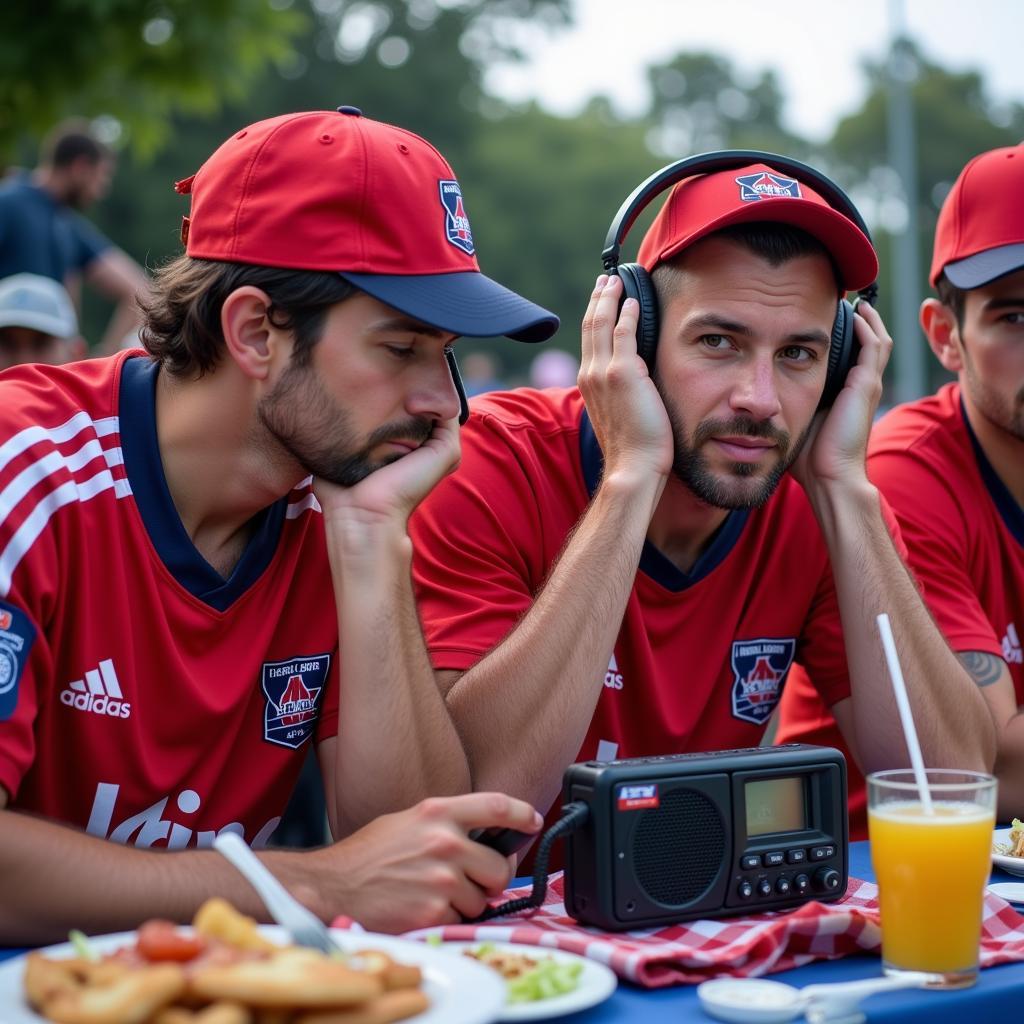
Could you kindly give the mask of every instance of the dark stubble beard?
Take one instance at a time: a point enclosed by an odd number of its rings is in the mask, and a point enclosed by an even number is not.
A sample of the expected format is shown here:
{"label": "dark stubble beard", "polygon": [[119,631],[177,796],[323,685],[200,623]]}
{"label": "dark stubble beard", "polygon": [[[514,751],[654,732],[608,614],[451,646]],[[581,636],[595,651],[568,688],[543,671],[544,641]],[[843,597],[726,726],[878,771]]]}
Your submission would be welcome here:
{"label": "dark stubble beard", "polygon": [[[691,437],[687,438],[678,409],[659,381],[654,380],[668,413],[674,437],[673,474],[703,502],[714,507],[732,510],[758,508],[767,501],[778,485],[783,475],[799,455],[810,429],[810,423],[793,445],[789,434],[774,427],[768,422],[761,422],[742,416],[725,419],[706,420],[698,424]],[[724,480],[710,469],[703,447],[713,436],[746,436],[769,439],[775,443],[776,461],[763,477],[755,478],[760,468],[753,463],[733,462],[727,471],[732,480]]]}
{"label": "dark stubble beard", "polygon": [[291,365],[258,407],[257,416],[264,429],[288,455],[314,476],[344,487],[353,487],[374,471],[402,457],[400,452],[381,458],[372,458],[371,452],[383,443],[394,439],[421,444],[432,436],[433,421],[418,418],[387,424],[373,431],[361,445],[351,424],[351,418],[325,391],[316,373],[311,367]]}

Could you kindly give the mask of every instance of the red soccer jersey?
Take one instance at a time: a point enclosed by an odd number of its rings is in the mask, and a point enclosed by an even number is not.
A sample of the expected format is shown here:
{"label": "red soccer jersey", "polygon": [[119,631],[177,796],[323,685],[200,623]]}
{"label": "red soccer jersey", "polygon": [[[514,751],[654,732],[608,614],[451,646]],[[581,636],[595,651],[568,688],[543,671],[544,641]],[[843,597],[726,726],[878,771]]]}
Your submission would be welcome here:
{"label": "red soccer jersey", "polygon": [[[757,745],[795,656],[814,668],[814,678],[829,705],[850,694],[836,597],[824,540],[802,488],[787,475],[766,505],[756,510],[732,512],[690,574],[684,574],[650,544],[646,545],[592,722],[578,759],[604,759]],[[602,457],[577,389],[542,391],[525,389],[474,399],[474,412],[462,434],[462,459],[458,470],[435,489],[413,518],[414,574],[428,648],[436,670],[466,670],[504,638],[527,610],[598,484]]]}
{"label": "red soccer jersey", "polygon": [[308,481],[258,515],[252,538],[229,580],[222,579],[194,548],[177,515],[163,475],[155,427],[156,364],[136,352],[59,368],[28,366],[0,373],[0,781],[13,807],[79,826],[95,835],[141,846],[207,846],[222,829],[237,831],[256,846],[266,842],[294,786],[310,735],[333,736],[337,726],[337,625],[321,518]]}
{"label": "red soccer jersey", "polygon": [[[1019,703],[1024,703],[1024,671],[1020,641],[1024,620],[1024,510],[1014,500],[985,457],[971,431],[961,403],[959,384],[948,384],[932,396],[896,408],[878,422],[871,435],[868,472],[895,512],[908,550],[908,559],[932,613],[954,651],[982,651],[1002,657],[1009,667]],[[788,683],[782,708],[778,741],[842,744],[837,726],[798,666]],[[851,763],[850,782],[851,836],[866,837],[864,780]]]}

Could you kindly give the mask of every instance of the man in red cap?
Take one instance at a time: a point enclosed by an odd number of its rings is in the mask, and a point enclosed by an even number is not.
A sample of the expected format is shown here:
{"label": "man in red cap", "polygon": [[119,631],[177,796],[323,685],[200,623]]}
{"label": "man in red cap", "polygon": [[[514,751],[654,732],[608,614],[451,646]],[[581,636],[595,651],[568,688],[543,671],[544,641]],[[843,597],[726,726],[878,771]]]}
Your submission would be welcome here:
{"label": "man in red cap", "polygon": [[[867,236],[807,184],[760,165],[690,177],[676,184],[640,246],[638,263],[650,274],[661,322],[650,370],[637,349],[638,302],[623,298],[619,276],[599,276],[583,322],[580,389],[492,393],[475,401],[458,473],[444,481],[413,516],[414,575],[428,649],[466,748],[476,786],[515,794],[545,811],[558,795],[563,771],[572,762],[758,745],[794,658],[803,662],[866,769],[900,766],[908,760],[875,621],[884,610],[892,620],[927,764],[986,768],[993,758],[994,732],[984,701],[932,622],[892,542],[880,496],[865,474],[865,447],[892,342],[875,310],[865,304],[854,320],[861,354],[830,410],[818,416],[838,296],[876,280],[877,260]],[[959,707],[955,722],[940,710]]]}
{"label": "man in red cap", "polygon": [[397,930],[476,914],[509,877],[508,860],[467,838],[478,827],[538,828],[534,809],[500,794],[471,794],[464,752],[430,670],[412,597],[406,520],[414,507],[457,462],[459,401],[449,364],[450,344],[463,333],[541,341],[556,330],[557,318],[481,274],[459,185],[446,161],[423,138],[343,109],[275,117],[237,132],[178,191],[192,195],[183,233],[187,251],[157,274],[140,350],[64,368],[18,366],[0,377],[0,808],[0,943],[32,943],[65,935],[69,926],[97,932],[134,925],[150,916],[186,920],[209,894],[225,894],[250,913],[265,916],[252,891],[210,847],[218,832],[235,831],[259,849],[274,831],[310,743],[316,741],[335,844],[319,851],[265,853],[268,864],[324,920],[343,912],[377,930]]}
{"label": "man in red cap", "polygon": [[[999,818],[1024,817],[1024,725],[1017,708],[1024,700],[1024,672],[1021,639],[1024,634],[1024,203],[1024,145],[987,151],[968,162],[943,204],[937,224],[930,280],[939,297],[923,300],[920,322],[935,356],[957,379],[930,396],[894,409],[874,428],[869,449],[869,472],[898,518],[909,561],[937,623],[986,698],[998,728]],[[834,723],[803,676],[795,676],[784,700],[780,736],[788,741],[829,742],[840,740]],[[850,780],[851,828],[865,830],[864,780],[854,772]],[[959,713],[956,704],[942,708],[952,721]]]}

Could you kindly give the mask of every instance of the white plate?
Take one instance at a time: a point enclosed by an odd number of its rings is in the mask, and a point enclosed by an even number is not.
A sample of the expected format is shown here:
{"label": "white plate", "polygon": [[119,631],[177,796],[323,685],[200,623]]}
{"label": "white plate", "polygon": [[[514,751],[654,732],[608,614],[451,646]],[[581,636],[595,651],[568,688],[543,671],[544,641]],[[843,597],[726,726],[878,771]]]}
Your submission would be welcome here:
{"label": "white plate", "polygon": [[1015,875],[1024,876],[1024,857],[1017,857],[1000,854],[995,851],[995,844],[1009,844],[1010,829],[996,829],[993,835],[993,849],[992,860],[994,864],[1003,870]]}
{"label": "white plate", "polygon": [[[494,971],[465,957],[454,957],[422,943],[378,934],[332,930],[332,937],[346,950],[379,949],[401,962],[419,966],[423,972],[423,989],[430,1000],[430,1009],[408,1020],[409,1024],[490,1024],[498,1019],[505,1002],[505,983]],[[0,963],[0,1005],[3,1009],[2,1024],[39,1024],[46,1019],[30,1010],[24,1000],[22,983],[24,956]],[[126,932],[89,938],[97,952],[105,953],[135,942],[136,932]],[[273,940],[283,943],[287,940],[282,929],[271,926],[261,926],[260,931]],[[41,950],[56,957],[73,955],[72,947],[67,943]]]}
{"label": "white plate", "polygon": [[[559,962],[577,962],[582,964],[577,987],[572,992],[532,1002],[510,1004],[505,1006],[498,1019],[503,1022],[541,1020],[576,1012],[603,1002],[613,993],[617,985],[617,977],[611,969],[598,961],[556,948],[518,943],[485,942],[489,946],[537,959],[549,957]],[[479,946],[483,942],[447,941],[433,948],[450,958],[472,962],[471,958],[464,956],[462,950]],[[485,968],[497,978],[504,987],[505,981],[490,968]]]}

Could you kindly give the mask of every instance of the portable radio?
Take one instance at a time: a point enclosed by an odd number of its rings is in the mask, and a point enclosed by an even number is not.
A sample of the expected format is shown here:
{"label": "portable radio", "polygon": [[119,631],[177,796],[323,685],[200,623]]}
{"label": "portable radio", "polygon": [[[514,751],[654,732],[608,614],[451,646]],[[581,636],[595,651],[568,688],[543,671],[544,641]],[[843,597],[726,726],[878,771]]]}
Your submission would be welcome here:
{"label": "portable radio", "polygon": [[846,764],[842,753],[832,748],[793,744],[779,746],[573,764],[564,775],[563,802],[587,805],[586,821],[566,839],[565,904],[568,913],[581,922],[612,930],[643,928],[689,919],[788,909],[811,900],[835,900],[845,892],[848,878],[848,837]]}

